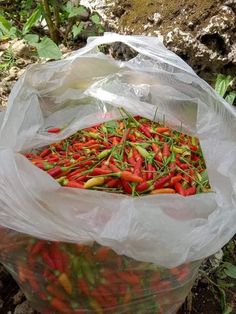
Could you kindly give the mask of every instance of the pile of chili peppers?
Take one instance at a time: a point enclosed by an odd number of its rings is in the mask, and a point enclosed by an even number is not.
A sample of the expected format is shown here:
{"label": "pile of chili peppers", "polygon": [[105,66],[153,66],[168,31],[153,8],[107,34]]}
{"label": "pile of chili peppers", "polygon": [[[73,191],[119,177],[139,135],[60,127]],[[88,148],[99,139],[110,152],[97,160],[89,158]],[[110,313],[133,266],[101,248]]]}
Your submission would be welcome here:
{"label": "pile of chili peppers", "polygon": [[101,246],[94,242],[86,245],[56,242],[41,240],[10,230],[2,228],[0,232],[1,239],[0,246],[0,257],[1,261],[14,277],[35,309],[44,314],[64,313],[69,314],[81,314],[85,313],[94,314],[112,313],[117,314],[123,313],[128,314],[155,314],[174,313],[183,302],[192,285],[199,266],[199,262],[187,263],[175,268],[167,269],[150,263],[142,262],[117,254],[110,248]]}
{"label": "pile of chili peppers", "polygon": [[[204,160],[198,139],[184,134],[159,123],[138,116],[134,117],[125,112],[127,116],[117,121],[111,121],[81,130],[61,142],[53,144],[39,152],[35,152],[24,154],[32,163],[49,174],[63,186],[84,189],[91,189],[109,192],[129,194],[133,196],[152,194],[161,194],[178,193],[184,196],[188,196],[203,192],[209,192],[210,188]],[[60,128],[47,129],[49,133],[60,133]]]}

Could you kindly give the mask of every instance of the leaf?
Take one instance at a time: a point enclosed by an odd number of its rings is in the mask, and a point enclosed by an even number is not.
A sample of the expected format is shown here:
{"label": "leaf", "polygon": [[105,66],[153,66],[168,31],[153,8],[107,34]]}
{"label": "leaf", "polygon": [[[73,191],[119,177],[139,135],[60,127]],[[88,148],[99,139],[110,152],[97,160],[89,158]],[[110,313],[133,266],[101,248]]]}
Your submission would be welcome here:
{"label": "leaf", "polygon": [[236,266],[235,266],[232,264],[228,262],[225,262],[223,265],[225,274],[230,277],[234,279],[236,279]]}
{"label": "leaf", "polygon": [[39,35],[35,34],[28,34],[24,36],[25,41],[26,41],[30,44],[38,43],[39,41]]}
{"label": "leaf", "polygon": [[115,129],[119,127],[119,125],[116,121],[112,120],[110,121],[109,121],[105,123],[104,124],[106,128]]}
{"label": "leaf", "polygon": [[77,26],[78,25],[73,25],[72,30],[73,38],[75,38],[82,32],[84,25],[85,24],[81,23]]}
{"label": "leaf", "polygon": [[41,41],[40,43],[33,43],[32,45],[36,47],[38,54],[39,57],[42,58],[56,59],[56,60],[61,58],[62,54],[59,48],[50,38],[46,37],[44,37]]}
{"label": "leaf", "polygon": [[227,304],[226,305],[222,313],[223,314],[231,314],[233,312],[233,308]]}
{"label": "leaf", "polygon": [[229,86],[233,80],[233,79],[229,74],[228,76],[221,74],[220,73],[217,77],[215,85],[215,89],[217,93],[224,97],[225,94]]}
{"label": "leaf", "polygon": [[236,98],[236,91],[231,91],[225,98],[225,99],[229,104],[233,105]]}
{"label": "leaf", "polygon": [[16,38],[17,36],[18,31],[16,27],[11,27],[10,31],[9,32],[9,37],[12,39]]}
{"label": "leaf", "polygon": [[70,18],[76,16],[81,15],[87,12],[87,11],[84,7],[80,6],[78,7],[72,7],[68,17]]}
{"label": "leaf", "polygon": [[31,15],[27,20],[23,28],[23,34],[29,33],[28,32],[32,27],[33,26],[36,24],[42,15],[42,7],[40,6],[38,6],[33,12]]}
{"label": "leaf", "polygon": [[3,15],[0,15],[0,29],[4,35],[7,35],[9,33],[12,26],[10,22],[8,20],[7,21]]}
{"label": "leaf", "polygon": [[100,19],[99,15],[95,13],[96,14],[93,14],[90,18],[91,21],[96,25],[100,24]]}

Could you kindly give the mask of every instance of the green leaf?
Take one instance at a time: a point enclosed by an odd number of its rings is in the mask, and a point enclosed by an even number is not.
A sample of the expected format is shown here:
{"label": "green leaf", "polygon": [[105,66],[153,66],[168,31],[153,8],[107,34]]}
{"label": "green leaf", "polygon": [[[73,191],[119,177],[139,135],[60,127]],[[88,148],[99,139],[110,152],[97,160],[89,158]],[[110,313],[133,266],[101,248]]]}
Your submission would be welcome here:
{"label": "green leaf", "polygon": [[4,35],[7,35],[9,33],[12,26],[10,22],[6,20],[4,16],[2,15],[0,15],[0,29]]}
{"label": "green leaf", "polygon": [[69,13],[69,17],[68,15],[69,18],[83,14],[87,12],[87,11],[84,7],[80,6],[78,7],[72,7]]}
{"label": "green leaf", "polygon": [[90,18],[91,21],[96,25],[100,24],[100,19],[99,15],[95,13],[96,14],[93,14]]}
{"label": "green leaf", "polygon": [[220,73],[217,77],[215,85],[215,89],[217,93],[224,97],[225,94],[229,86],[233,80],[233,79],[229,74],[228,76],[221,74]]}
{"label": "green leaf", "polygon": [[225,262],[223,265],[225,274],[230,277],[234,279],[236,279],[236,266],[235,266],[232,264],[228,262]]}
{"label": "green leaf", "polygon": [[112,120],[110,121],[109,121],[104,124],[106,128],[115,129],[119,127],[119,125],[116,121]]}
{"label": "green leaf", "polygon": [[40,43],[33,43],[32,45],[36,47],[38,54],[39,57],[42,58],[56,59],[56,60],[61,58],[62,54],[59,48],[50,38],[46,37],[44,37],[41,41]]}
{"label": "green leaf", "polygon": [[35,34],[28,34],[24,36],[25,41],[26,41],[30,44],[38,43],[39,41],[39,35]]}
{"label": "green leaf", "polygon": [[82,22],[77,26],[78,25],[73,25],[72,30],[73,38],[75,38],[82,32],[84,25]]}
{"label": "green leaf", "polygon": [[9,37],[12,39],[16,38],[18,33],[18,31],[16,27],[11,27],[10,31],[9,32]]}
{"label": "green leaf", "polygon": [[223,314],[231,314],[233,312],[233,308],[227,304],[226,305],[222,313]]}
{"label": "green leaf", "polygon": [[38,6],[33,12],[29,18],[27,20],[23,28],[23,34],[29,33],[28,32],[32,27],[33,26],[36,24],[42,15],[42,7],[40,6]]}
{"label": "green leaf", "polygon": [[236,98],[236,91],[231,91],[225,98],[225,99],[229,104],[233,105]]}

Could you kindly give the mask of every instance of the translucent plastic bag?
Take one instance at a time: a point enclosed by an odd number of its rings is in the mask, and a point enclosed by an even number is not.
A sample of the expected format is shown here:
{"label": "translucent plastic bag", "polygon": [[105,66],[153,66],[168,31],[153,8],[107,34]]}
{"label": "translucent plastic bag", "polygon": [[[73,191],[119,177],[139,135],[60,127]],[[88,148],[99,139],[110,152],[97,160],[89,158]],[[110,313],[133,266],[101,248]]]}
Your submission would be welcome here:
{"label": "translucent plastic bag", "polygon": [[171,269],[164,268],[151,263],[140,262],[122,255],[118,255],[108,247],[101,246],[95,242],[85,245],[41,240],[13,231],[0,228],[1,240],[0,245],[2,262],[18,283],[33,307],[44,314],[64,313],[69,314],[97,313],[134,314],[175,314],[190,290],[198,272],[199,262],[187,263]]}
{"label": "translucent plastic bag", "polygon": [[[207,257],[224,245],[235,234],[236,218],[235,196],[236,192],[236,136],[236,112],[206,83],[199,78],[188,65],[173,53],[167,50],[157,38],[138,36],[127,36],[108,33],[101,37],[90,38],[86,47],[81,49],[67,59],[42,65],[32,65],[15,85],[9,98],[8,108],[3,118],[0,133],[0,224],[4,227],[47,240],[88,244],[94,242],[109,247],[117,253],[139,261],[148,262],[167,267],[172,267]],[[178,195],[163,195],[138,198],[101,192],[63,188],[48,175],[31,164],[20,152],[47,145],[70,135],[79,129],[101,122],[121,117],[116,107],[124,107],[127,111],[152,119],[157,108],[157,119],[162,119],[163,115],[170,126],[177,129],[181,126],[185,133],[199,137],[206,162],[211,186],[214,192],[184,198]],[[133,59],[127,62],[116,61],[98,51],[96,46],[117,41],[123,42],[140,53]],[[60,134],[50,134],[44,131],[47,127],[68,125]]]}

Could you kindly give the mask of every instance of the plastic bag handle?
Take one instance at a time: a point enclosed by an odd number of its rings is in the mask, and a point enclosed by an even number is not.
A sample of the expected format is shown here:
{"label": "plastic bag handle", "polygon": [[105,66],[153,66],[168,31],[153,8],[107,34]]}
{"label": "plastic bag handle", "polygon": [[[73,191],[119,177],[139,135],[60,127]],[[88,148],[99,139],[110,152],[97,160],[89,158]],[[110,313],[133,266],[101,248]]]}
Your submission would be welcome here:
{"label": "plastic bag handle", "polygon": [[105,44],[110,44],[116,42],[121,42],[127,45],[132,48],[139,53],[149,57],[158,61],[162,63],[167,63],[172,66],[179,69],[184,70],[189,73],[196,75],[192,68],[185,63],[182,59],[175,54],[169,50],[166,50],[163,43],[161,39],[157,37],[132,35],[123,35],[115,33],[110,32],[106,32],[103,36],[96,36],[88,38],[87,45],[76,52],[69,57],[69,59],[75,59],[88,53],[98,46]]}

